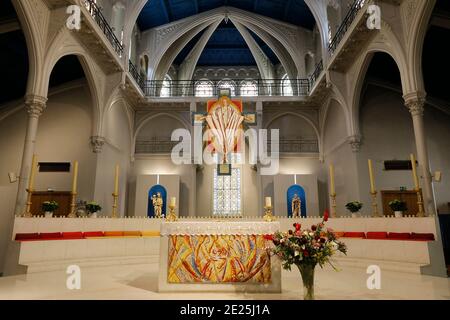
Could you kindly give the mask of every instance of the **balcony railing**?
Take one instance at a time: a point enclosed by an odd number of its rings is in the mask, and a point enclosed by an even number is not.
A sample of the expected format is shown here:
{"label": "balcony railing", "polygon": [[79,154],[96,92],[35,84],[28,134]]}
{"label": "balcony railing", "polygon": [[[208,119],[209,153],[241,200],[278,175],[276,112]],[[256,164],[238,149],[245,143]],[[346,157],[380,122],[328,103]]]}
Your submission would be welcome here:
{"label": "balcony railing", "polygon": [[112,46],[115,52],[121,57],[123,56],[124,48],[123,46],[116,36],[113,30],[102,13],[101,10],[96,3],[92,0],[84,0],[85,6],[88,11],[92,17],[103,32],[106,37]]}
{"label": "balcony railing", "polygon": [[[281,153],[319,153],[319,147],[317,139],[301,139],[303,138],[289,139],[281,138],[278,145],[279,151]],[[272,149],[272,144],[270,139],[267,144],[267,149],[270,153]]]}
{"label": "balcony railing", "polygon": [[340,43],[359,12],[364,5],[368,0],[355,0],[344,19],[328,47],[329,55],[333,55],[337,48]]}
{"label": "balcony railing", "polygon": [[280,79],[257,79],[253,80],[245,79],[229,79],[220,81],[204,80],[194,80],[158,81],[152,80],[146,81],[144,91],[145,95],[151,97],[213,97],[219,95],[220,89],[230,89],[233,96],[306,96],[309,94],[311,87],[310,79],[296,79],[292,80]]}
{"label": "balcony railing", "polygon": [[135,153],[138,154],[164,154],[171,153],[173,149],[179,142],[175,141],[171,141],[170,138],[155,138],[147,140],[137,140],[136,144]]}
{"label": "balcony railing", "polygon": [[144,91],[145,91],[145,79],[143,75],[139,72],[137,67],[130,61],[129,62],[129,71],[131,75],[134,79],[140,88]]}
{"label": "balcony railing", "polygon": [[321,60],[317,65],[313,73],[311,74],[310,79],[310,88],[311,90],[314,86],[316,82],[323,70],[323,60]]}

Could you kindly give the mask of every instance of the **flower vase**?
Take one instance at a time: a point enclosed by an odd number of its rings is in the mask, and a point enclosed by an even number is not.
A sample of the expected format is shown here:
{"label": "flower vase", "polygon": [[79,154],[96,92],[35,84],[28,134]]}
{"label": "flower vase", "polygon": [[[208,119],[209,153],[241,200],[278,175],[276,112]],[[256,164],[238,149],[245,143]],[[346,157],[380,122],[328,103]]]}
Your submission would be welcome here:
{"label": "flower vase", "polygon": [[90,218],[97,218],[97,212],[93,212],[90,214]]}
{"label": "flower vase", "polygon": [[304,300],[313,300],[315,299],[314,292],[314,283],[315,265],[307,264],[299,264],[301,265],[297,265],[300,271],[303,283],[303,286]]}
{"label": "flower vase", "polygon": [[45,213],[45,218],[52,218],[53,216],[53,212],[45,212],[44,215]]}
{"label": "flower vase", "polygon": [[394,214],[396,218],[402,218],[403,216],[403,211],[395,211]]}

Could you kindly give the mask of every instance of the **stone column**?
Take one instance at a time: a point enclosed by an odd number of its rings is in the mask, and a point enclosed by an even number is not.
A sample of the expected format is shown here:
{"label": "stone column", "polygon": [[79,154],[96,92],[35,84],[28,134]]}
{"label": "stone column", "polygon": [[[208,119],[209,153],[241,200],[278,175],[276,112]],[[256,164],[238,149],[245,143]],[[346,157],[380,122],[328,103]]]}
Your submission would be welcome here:
{"label": "stone column", "polygon": [[[195,146],[195,137],[194,130],[195,128],[193,124],[191,127],[191,158],[192,162],[190,170],[191,176],[191,188],[189,196],[189,216],[194,217],[198,214],[196,210],[197,210],[197,166],[195,163],[195,158],[194,154]],[[190,117],[193,113],[197,112],[197,104],[195,101],[191,101],[190,106]]]}
{"label": "stone column", "polygon": [[[259,196],[257,200],[258,202],[258,211],[256,214],[257,216],[261,215],[262,217],[264,214],[264,206],[263,202],[265,197],[263,187],[263,181],[261,175],[261,166],[259,162],[259,160],[258,163],[256,167],[257,180],[257,184],[258,194]],[[263,105],[262,101],[257,101],[256,104],[256,111],[257,123],[256,130],[259,130],[263,128]],[[259,140],[259,135],[257,132],[258,138]],[[259,159],[259,153],[258,155],[258,159]]]}
{"label": "stone column", "polygon": [[27,199],[27,190],[29,177],[31,169],[32,159],[35,149],[35,144],[39,120],[40,117],[46,107],[47,98],[35,95],[28,95],[25,99],[25,104],[28,115],[28,120],[21,166],[15,210],[15,215],[20,214],[24,211]]}
{"label": "stone column", "polygon": [[404,96],[406,106],[409,110],[412,117],[417,153],[419,172],[422,178],[422,184],[421,186],[423,194],[424,209],[427,214],[435,214],[435,208],[431,174],[427,146],[426,137],[424,127],[424,116],[425,94],[413,93]]}
{"label": "stone column", "polygon": [[102,152],[104,144],[105,144],[105,138],[100,136],[93,136],[90,138],[90,142],[93,153],[94,153],[98,154]]}

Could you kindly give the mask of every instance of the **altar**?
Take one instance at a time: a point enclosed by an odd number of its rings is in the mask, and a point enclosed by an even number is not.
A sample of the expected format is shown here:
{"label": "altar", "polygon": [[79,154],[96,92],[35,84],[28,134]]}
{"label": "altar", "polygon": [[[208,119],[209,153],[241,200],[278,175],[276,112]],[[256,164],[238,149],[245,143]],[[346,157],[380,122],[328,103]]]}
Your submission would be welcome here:
{"label": "altar", "polygon": [[162,222],[161,227],[159,285],[159,292],[188,291],[250,292],[281,293],[281,265],[278,258],[269,256],[267,249],[269,242],[264,236],[280,230],[280,223],[276,222],[196,221]]}

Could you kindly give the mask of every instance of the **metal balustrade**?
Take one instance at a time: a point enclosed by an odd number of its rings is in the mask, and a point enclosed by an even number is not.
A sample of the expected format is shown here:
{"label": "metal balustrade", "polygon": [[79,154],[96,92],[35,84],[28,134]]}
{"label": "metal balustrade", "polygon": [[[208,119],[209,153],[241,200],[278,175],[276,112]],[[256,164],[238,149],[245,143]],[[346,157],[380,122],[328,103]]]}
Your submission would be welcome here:
{"label": "metal balustrade", "polygon": [[310,89],[311,91],[323,70],[323,60],[321,60],[317,65],[314,71],[310,77]]}
{"label": "metal balustrade", "polygon": [[123,46],[114,33],[113,29],[111,27],[102,13],[101,10],[96,3],[92,0],[84,0],[85,6],[87,10],[95,21],[106,37],[112,46],[115,52],[121,57],[123,56],[124,48]]}
{"label": "metal balustrade", "polygon": [[344,19],[328,47],[328,49],[330,56],[334,54],[338,46],[341,42],[359,12],[364,5],[368,0],[355,0]]}
{"label": "metal balustrade", "polygon": [[130,61],[129,62],[129,71],[131,75],[139,86],[144,92],[145,89],[145,77],[139,72],[137,67]]}
{"label": "metal balustrade", "polygon": [[305,96],[309,95],[311,87],[311,79],[291,79],[287,80],[283,79],[228,79],[219,81],[211,80],[178,80],[164,81],[152,80],[146,81],[144,89],[144,95],[151,97],[213,97],[218,95],[220,90],[230,88],[233,96]]}

